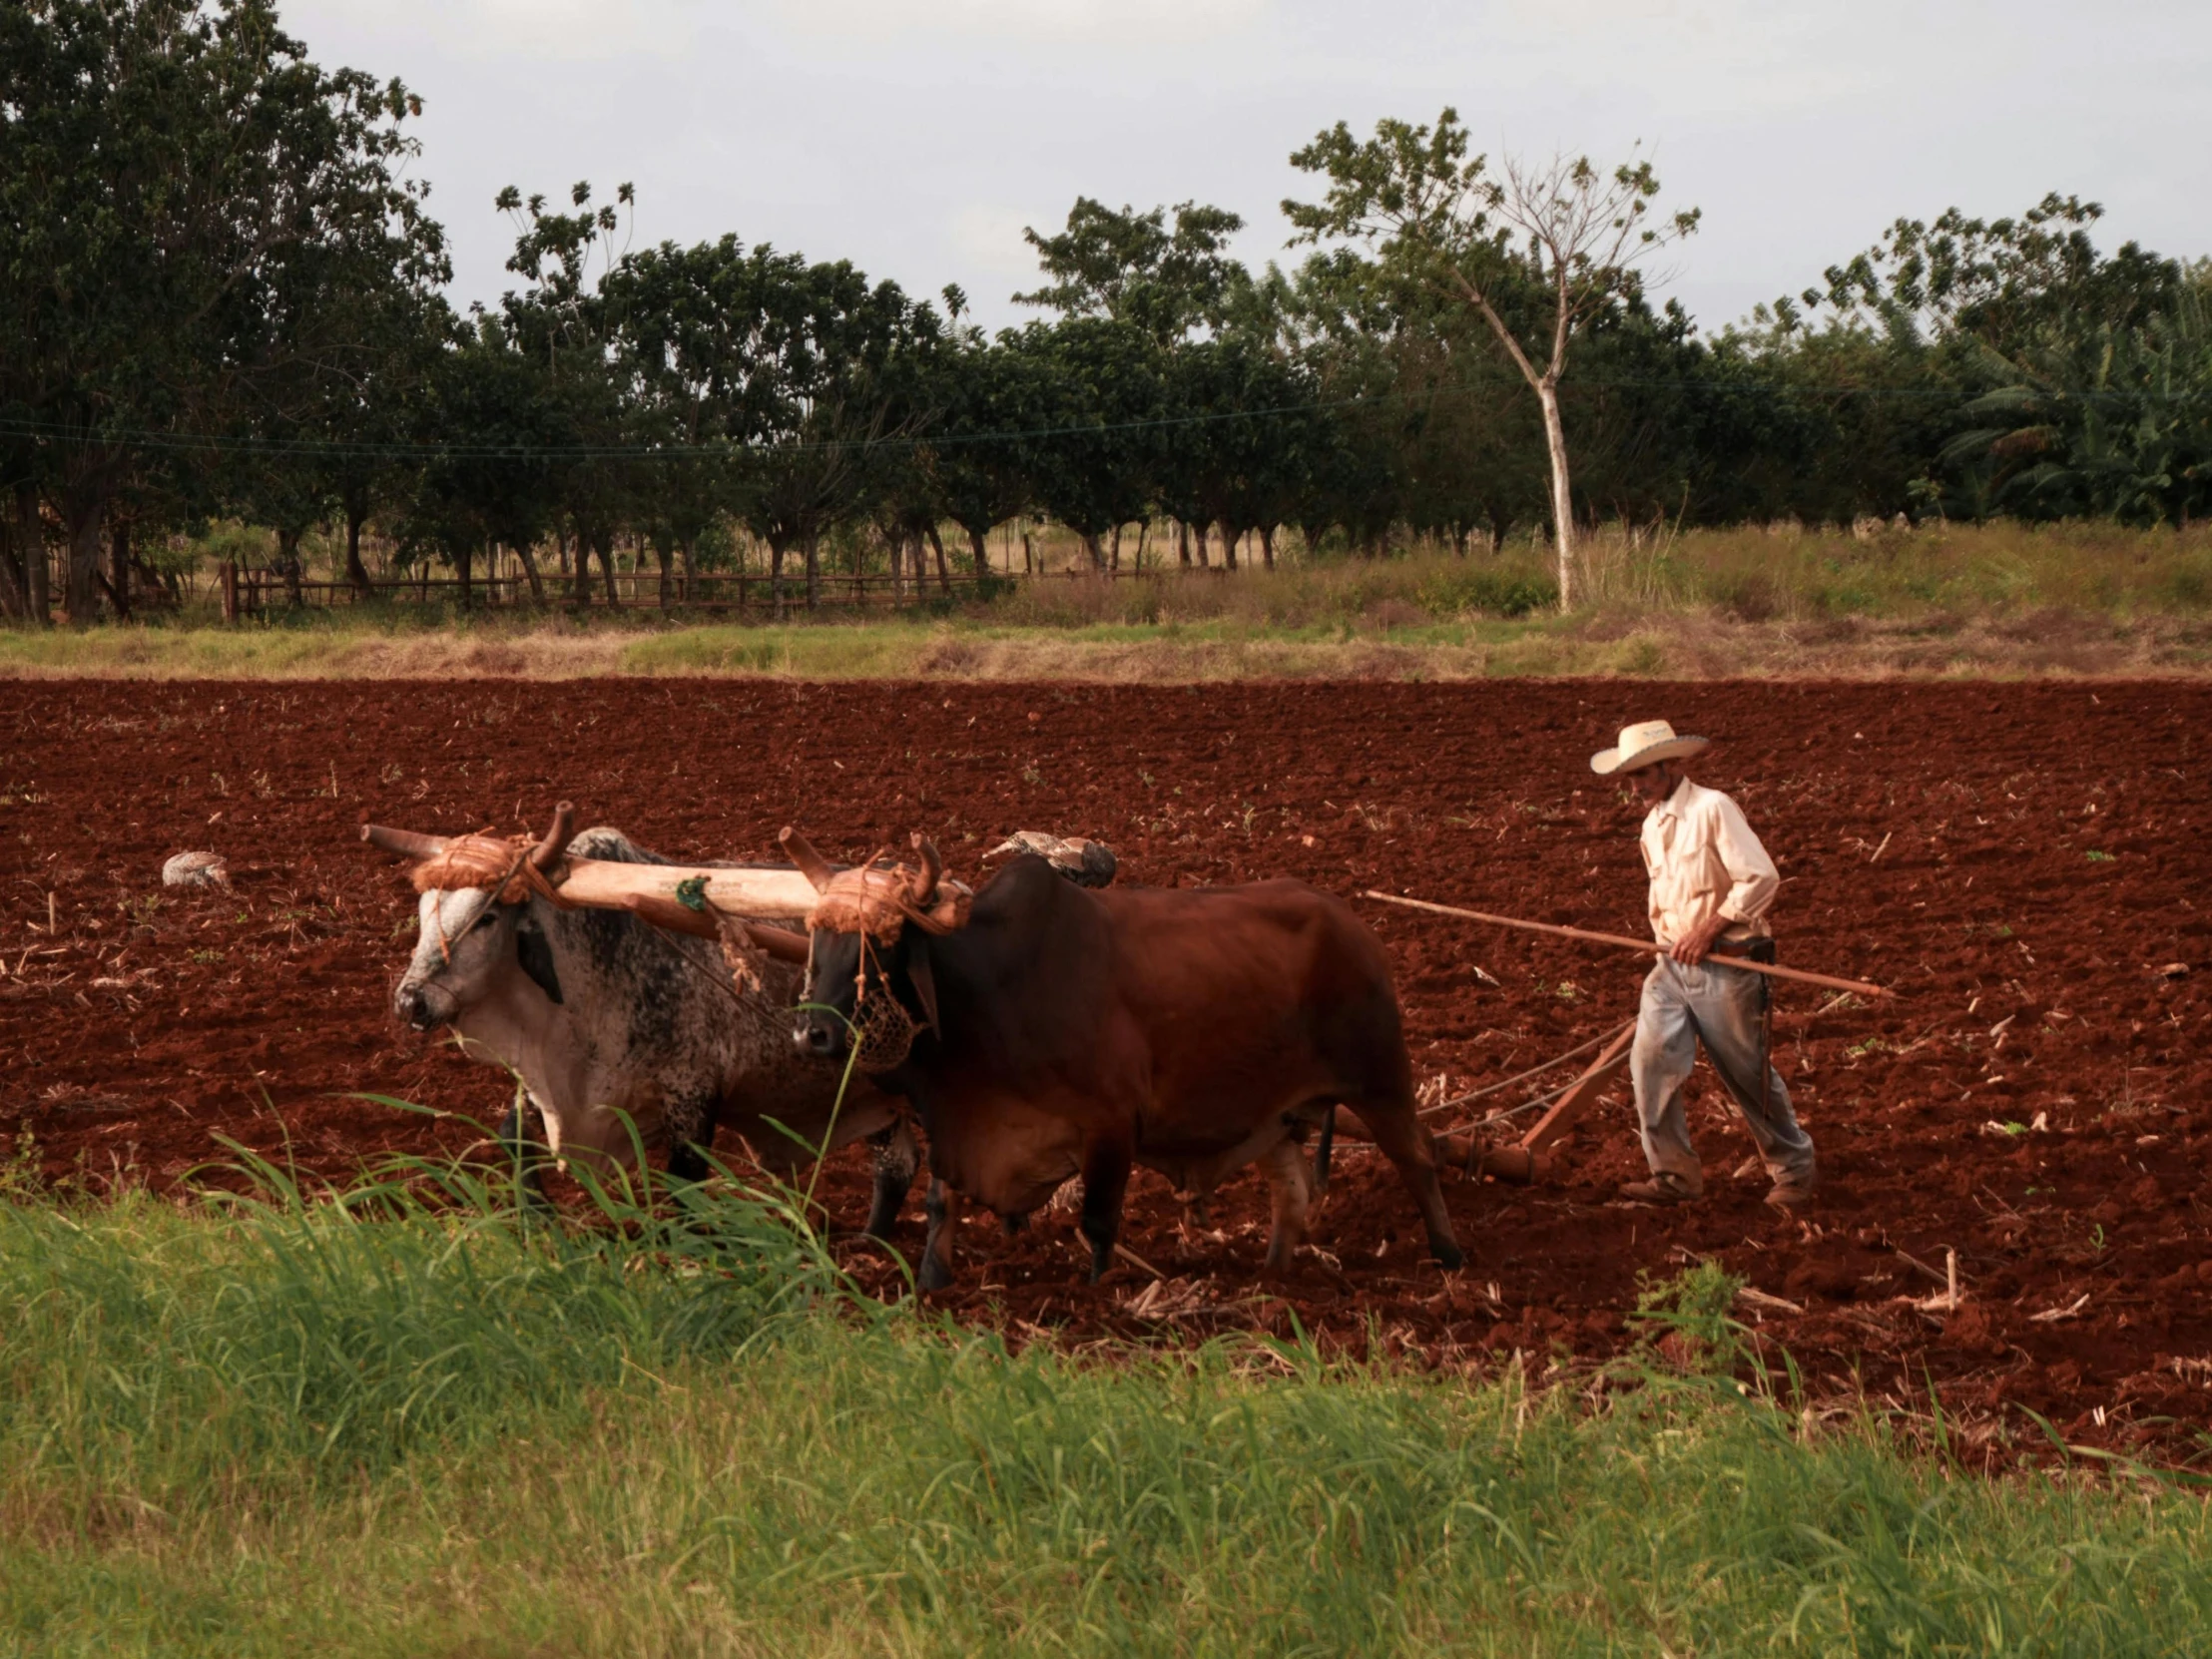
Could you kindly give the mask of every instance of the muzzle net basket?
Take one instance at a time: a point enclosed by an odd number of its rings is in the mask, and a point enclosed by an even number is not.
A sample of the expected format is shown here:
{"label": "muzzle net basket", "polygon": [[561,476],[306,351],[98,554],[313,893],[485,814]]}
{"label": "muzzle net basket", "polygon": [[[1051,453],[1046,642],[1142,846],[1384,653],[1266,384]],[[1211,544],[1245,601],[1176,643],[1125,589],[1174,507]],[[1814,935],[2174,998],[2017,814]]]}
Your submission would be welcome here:
{"label": "muzzle net basket", "polygon": [[854,1046],[856,1067],[863,1072],[876,1073],[890,1070],[905,1062],[920,1026],[884,984],[878,983],[871,995],[863,982],[852,1012],[850,1036]]}

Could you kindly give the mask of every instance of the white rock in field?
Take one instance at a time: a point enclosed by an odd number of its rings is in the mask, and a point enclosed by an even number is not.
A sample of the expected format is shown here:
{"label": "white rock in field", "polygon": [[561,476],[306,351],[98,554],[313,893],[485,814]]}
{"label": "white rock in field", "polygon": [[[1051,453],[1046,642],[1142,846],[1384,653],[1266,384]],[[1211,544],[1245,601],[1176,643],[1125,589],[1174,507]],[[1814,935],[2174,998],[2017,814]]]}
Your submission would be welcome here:
{"label": "white rock in field", "polygon": [[226,861],[222,855],[213,851],[183,851],[170,857],[163,866],[162,875],[163,885],[170,887],[230,887],[230,879]]}

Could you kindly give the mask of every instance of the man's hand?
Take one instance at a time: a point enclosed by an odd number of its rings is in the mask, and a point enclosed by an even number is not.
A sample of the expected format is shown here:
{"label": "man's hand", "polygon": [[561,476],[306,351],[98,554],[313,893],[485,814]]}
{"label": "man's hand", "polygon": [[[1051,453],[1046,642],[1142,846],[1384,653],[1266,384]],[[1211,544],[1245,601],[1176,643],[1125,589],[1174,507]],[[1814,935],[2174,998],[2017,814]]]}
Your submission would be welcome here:
{"label": "man's hand", "polygon": [[1727,918],[1716,911],[1671,945],[1669,953],[1674,960],[1685,966],[1696,966],[1709,954],[1713,945],[1728,924]]}

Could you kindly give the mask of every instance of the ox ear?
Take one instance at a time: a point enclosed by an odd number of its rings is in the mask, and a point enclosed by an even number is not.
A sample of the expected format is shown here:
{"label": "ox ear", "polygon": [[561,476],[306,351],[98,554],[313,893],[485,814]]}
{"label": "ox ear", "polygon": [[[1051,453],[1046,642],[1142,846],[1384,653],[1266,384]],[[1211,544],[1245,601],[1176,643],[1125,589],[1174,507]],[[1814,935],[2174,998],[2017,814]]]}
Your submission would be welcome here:
{"label": "ox ear", "polygon": [[907,975],[921,1008],[927,1028],[934,1034],[940,1035],[938,1006],[927,935],[909,929],[907,934],[906,965]]}
{"label": "ox ear", "polygon": [[563,1003],[562,991],[549,939],[536,917],[525,907],[516,924],[517,961],[522,970],[556,1006]]}
{"label": "ox ear", "polygon": [[787,826],[780,831],[779,840],[796,865],[819,891],[827,889],[834,873],[829,862],[796,828]]}

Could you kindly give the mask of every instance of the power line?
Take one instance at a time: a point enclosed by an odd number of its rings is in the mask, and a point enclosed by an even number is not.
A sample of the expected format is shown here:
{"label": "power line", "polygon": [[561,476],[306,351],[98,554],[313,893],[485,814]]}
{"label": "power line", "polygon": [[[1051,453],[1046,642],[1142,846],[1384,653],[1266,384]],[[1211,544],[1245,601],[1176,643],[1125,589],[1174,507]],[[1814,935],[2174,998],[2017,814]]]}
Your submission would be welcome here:
{"label": "power line", "polygon": [[[1350,408],[1407,406],[1498,389],[1515,399],[1526,389],[1520,382],[1502,380],[1448,383],[1421,391],[1366,394],[1237,409],[967,433],[913,432],[871,437],[813,440],[724,440],[708,443],[543,444],[356,442],[337,439],[278,439],[240,434],[207,434],[127,428],[89,428],[80,423],[0,417],[0,437],[61,440],[123,449],[345,459],[468,459],[525,461],[535,459],[676,461],[692,459],[881,451],[1022,442],[1215,425]],[[1609,390],[1688,390],[1719,398],[1751,397],[1817,403],[1872,398],[1967,401],[2015,386],[2016,382],[1979,392],[1929,386],[1802,387],[1671,378],[1563,379],[1558,390],[1570,401],[1580,392]],[[2127,402],[2149,395],[2121,390],[2095,389],[2037,394],[2060,401]],[[2159,398],[2169,407],[2212,406],[2212,395]]]}

